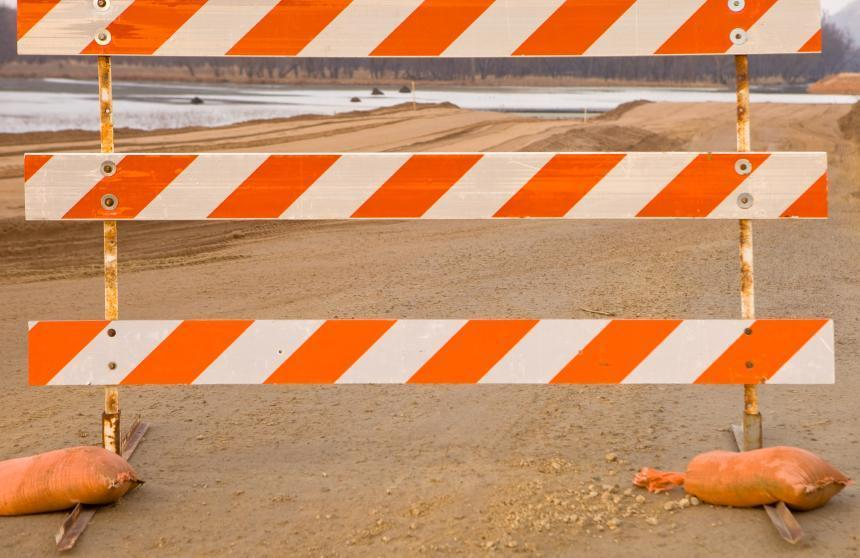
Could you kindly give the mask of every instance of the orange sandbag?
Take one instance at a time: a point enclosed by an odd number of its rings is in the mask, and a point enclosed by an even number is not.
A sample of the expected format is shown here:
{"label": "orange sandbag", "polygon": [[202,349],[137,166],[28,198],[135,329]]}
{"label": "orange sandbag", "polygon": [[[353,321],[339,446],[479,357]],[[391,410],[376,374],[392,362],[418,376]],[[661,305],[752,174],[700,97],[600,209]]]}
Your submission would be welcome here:
{"label": "orange sandbag", "polygon": [[142,483],[129,463],[122,457],[100,447],[87,446],[64,449],[33,456],[8,460],[0,462],[0,516],[22,515],[69,509],[78,503],[93,504],[108,504],[116,501],[132,489]]}
{"label": "orange sandbag", "polygon": [[634,477],[634,484],[655,493],[670,490],[682,484],[686,492],[709,504],[739,507],[756,507],[782,501],[791,508],[799,510],[811,510],[824,505],[852,481],[838,470],[811,452],[794,447],[774,447],[739,453],[734,452],[716,451],[700,454],[689,463],[686,473],[665,472],[644,468]]}

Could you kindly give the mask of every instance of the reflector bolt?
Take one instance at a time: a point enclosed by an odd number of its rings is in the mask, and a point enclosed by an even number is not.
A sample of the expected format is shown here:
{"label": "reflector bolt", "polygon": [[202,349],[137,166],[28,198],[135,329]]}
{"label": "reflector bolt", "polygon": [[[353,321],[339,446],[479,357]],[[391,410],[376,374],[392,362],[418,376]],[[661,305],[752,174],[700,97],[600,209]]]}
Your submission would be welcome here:
{"label": "reflector bolt", "polygon": [[116,335],[116,330],[112,328],[107,330],[107,335],[110,337],[115,337]]}
{"label": "reflector bolt", "polygon": [[116,369],[117,365],[115,362],[110,362],[108,363],[108,367],[111,371],[112,370]]}
{"label": "reflector bolt", "polygon": [[747,361],[746,364],[746,368],[751,369],[754,367],[754,363],[751,361]]}

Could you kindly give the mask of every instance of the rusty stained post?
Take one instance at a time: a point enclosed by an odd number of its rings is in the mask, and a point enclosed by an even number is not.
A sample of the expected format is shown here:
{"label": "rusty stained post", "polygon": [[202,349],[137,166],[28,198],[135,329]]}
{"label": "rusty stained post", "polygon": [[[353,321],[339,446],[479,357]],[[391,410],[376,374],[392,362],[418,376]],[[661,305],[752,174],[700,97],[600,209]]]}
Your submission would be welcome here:
{"label": "rusty stained post", "polygon": [[[103,221],[105,320],[118,320],[118,290],[117,225],[116,221]],[[111,154],[114,150],[111,62],[109,56],[98,56],[98,76],[101,152]],[[103,446],[114,453],[121,454],[120,415],[118,387],[108,385],[105,389],[104,411],[102,421]]]}
{"label": "rusty stained post", "polygon": [[[742,319],[751,320],[755,318],[753,250],[753,236],[752,221],[743,218],[740,222],[740,233],[739,246],[741,269],[741,289]],[[749,66],[748,55],[736,55],[735,59],[737,88],[737,151],[742,152],[751,151]],[[743,450],[747,451],[762,448],[762,422],[758,402],[757,385],[744,385]]]}
{"label": "rusty stained post", "polygon": [[414,80],[411,81],[412,104],[413,111],[417,111],[416,89],[416,84]]}

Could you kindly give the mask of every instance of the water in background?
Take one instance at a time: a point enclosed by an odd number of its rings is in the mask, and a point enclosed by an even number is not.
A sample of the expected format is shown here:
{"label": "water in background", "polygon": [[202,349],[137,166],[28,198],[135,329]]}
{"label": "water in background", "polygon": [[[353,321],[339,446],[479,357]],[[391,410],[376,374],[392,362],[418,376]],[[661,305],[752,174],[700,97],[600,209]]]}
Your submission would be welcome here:
{"label": "water in background", "polygon": [[[412,93],[399,93],[396,88],[384,88],[384,96],[372,96],[369,87],[199,84],[116,82],[114,86],[115,125],[120,128],[132,128],[146,130],[195,126],[211,127],[258,119],[280,118],[306,114],[326,115],[391,106],[412,101]],[[465,88],[423,88],[419,85],[416,100],[420,103],[450,102],[467,109],[524,113],[545,117],[560,117],[586,113],[598,113],[613,109],[622,103],[638,100],[686,102],[735,102],[734,92],[712,89],[537,87]],[[61,79],[2,79],[0,83],[0,133],[11,133],[73,129],[98,130],[97,86],[95,82]],[[800,92],[761,91],[752,93],[752,102],[809,103],[830,103],[849,104],[860,100],[860,96],[840,95],[811,95]],[[202,99],[204,104],[191,104],[194,97]],[[356,96],[361,102],[350,102]]]}

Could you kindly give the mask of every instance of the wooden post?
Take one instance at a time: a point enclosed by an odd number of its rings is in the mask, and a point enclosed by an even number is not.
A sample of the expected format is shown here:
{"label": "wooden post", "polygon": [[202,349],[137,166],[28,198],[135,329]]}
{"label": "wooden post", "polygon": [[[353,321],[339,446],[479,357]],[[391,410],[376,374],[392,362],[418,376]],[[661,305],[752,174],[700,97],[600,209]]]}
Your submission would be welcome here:
{"label": "wooden post", "polygon": [[[118,292],[117,225],[116,221],[104,221],[103,226],[104,258],[104,282],[105,320],[118,320]],[[113,119],[111,62],[109,56],[98,56],[98,75],[101,152],[111,154],[114,150],[114,136]],[[119,395],[118,388],[114,386],[105,387],[105,398],[102,422],[103,447],[118,454],[122,453],[121,445]]]}
{"label": "wooden post", "polygon": [[[753,230],[751,220],[740,220],[740,236],[739,245],[741,269],[741,290],[742,318],[751,320],[755,318],[755,304],[753,254]],[[736,55],[735,59],[737,87],[737,151],[746,152],[751,150],[750,112],[749,63],[747,55]],[[762,422],[758,402],[757,385],[744,385],[743,450],[747,451],[762,448]],[[753,361],[748,365],[755,366]]]}

